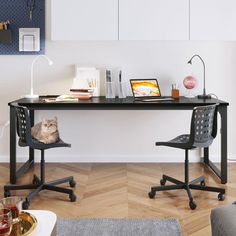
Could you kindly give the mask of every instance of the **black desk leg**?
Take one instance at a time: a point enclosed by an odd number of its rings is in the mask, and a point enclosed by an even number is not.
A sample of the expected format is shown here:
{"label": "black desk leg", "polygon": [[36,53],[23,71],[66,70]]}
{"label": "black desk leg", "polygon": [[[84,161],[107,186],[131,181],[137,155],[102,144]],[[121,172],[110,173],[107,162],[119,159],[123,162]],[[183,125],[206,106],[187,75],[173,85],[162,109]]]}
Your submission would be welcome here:
{"label": "black desk leg", "polygon": [[[30,148],[29,149],[29,161],[32,165],[34,162],[34,149]],[[34,110],[30,110],[29,113],[30,119],[31,127],[34,126]]]}
{"label": "black desk leg", "polygon": [[15,184],[16,182],[16,117],[15,108],[11,106],[10,107],[10,182],[11,184]]}
{"label": "black desk leg", "polygon": [[221,116],[221,183],[225,184],[226,182],[227,184],[227,158],[228,160],[227,151],[227,106],[219,106],[219,112]]}
{"label": "black desk leg", "polygon": [[209,148],[207,147],[208,148],[204,148],[204,163],[208,165],[209,163]]}

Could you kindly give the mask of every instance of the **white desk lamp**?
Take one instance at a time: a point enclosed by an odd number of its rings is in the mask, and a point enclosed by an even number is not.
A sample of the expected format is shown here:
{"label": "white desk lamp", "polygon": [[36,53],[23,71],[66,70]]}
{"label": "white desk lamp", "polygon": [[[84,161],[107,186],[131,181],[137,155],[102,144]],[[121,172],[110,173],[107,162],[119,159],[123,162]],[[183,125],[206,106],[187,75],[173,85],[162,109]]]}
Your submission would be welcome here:
{"label": "white desk lamp", "polygon": [[32,62],[31,67],[31,83],[30,94],[23,96],[26,98],[38,98],[39,96],[40,95],[35,95],[33,91],[33,73],[34,65],[37,60],[42,57],[43,58],[45,58],[48,62],[48,63],[50,66],[53,65],[53,61],[49,59],[46,55],[41,55],[37,56]]}

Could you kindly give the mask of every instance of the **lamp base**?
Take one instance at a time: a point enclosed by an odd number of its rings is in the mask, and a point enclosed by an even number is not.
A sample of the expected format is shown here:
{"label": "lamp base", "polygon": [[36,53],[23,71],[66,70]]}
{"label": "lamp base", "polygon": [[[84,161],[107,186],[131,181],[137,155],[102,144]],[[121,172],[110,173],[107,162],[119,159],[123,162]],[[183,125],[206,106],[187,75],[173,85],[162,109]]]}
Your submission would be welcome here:
{"label": "lamp base", "polygon": [[202,95],[198,95],[197,98],[200,99],[211,99],[211,95],[205,95],[207,94],[204,95],[203,93]]}
{"label": "lamp base", "polygon": [[39,98],[39,95],[31,94],[27,94],[29,95],[25,95],[24,98],[33,99]]}

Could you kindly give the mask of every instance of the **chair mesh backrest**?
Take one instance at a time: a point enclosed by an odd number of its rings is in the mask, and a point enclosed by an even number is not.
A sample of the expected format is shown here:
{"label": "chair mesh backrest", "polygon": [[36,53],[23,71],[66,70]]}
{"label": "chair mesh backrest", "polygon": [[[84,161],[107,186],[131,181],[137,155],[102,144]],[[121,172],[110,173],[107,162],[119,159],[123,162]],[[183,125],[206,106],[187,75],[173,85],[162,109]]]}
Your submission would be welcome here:
{"label": "chair mesh backrest", "polygon": [[193,141],[193,143],[198,143],[202,144],[207,143],[213,139],[211,138],[215,138],[216,134],[217,124],[217,115],[216,117],[217,112],[216,107],[218,105],[210,105],[208,106],[203,106],[195,107],[193,111],[191,127],[191,134]]}
{"label": "chair mesh backrest", "polygon": [[27,108],[19,106],[16,106],[15,109],[16,109],[17,125],[17,133],[22,142],[26,144],[29,144],[31,135],[30,121]]}

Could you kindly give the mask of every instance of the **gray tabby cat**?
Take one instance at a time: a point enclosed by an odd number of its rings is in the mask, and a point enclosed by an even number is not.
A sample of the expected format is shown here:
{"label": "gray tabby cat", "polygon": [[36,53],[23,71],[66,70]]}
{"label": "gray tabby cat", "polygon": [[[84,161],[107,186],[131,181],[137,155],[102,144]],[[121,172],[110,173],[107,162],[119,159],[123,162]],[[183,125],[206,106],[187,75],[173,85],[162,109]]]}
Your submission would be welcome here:
{"label": "gray tabby cat", "polygon": [[57,122],[57,117],[53,118],[55,119],[43,119],[42,122],[38,123],[34,126],[31,129],[31,134],[33,138],[43,143],[48,144],[54,143],[58,141],[59,139],[59,134]]}

